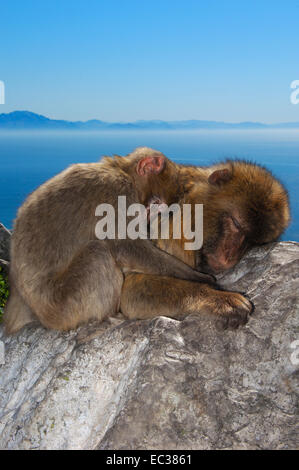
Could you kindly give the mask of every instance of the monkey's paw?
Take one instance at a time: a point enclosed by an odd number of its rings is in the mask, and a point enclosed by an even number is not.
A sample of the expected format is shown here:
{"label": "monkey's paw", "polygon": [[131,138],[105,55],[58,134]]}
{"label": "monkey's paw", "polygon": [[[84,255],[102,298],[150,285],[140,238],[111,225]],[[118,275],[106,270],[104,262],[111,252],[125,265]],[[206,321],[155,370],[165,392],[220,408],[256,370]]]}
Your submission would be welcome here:
{"label": "monkey's paw", "polygon": [[249,315],[253,313],[254,307],[253,303],[241,294],[233,292],[219,292],[219,296],[216,303],[216,312],[219,316],[217,323],[217,327],[224,329],[231,328],[235,329],[242,325],[246,324],[249,318]]}

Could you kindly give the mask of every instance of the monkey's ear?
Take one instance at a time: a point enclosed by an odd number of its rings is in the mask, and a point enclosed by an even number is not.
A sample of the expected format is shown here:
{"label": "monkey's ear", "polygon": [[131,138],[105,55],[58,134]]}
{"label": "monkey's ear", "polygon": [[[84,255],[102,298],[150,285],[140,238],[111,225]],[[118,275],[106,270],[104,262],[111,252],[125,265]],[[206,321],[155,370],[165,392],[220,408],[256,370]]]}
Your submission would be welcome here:
{"label": "monkey's ear", "polygon": [[155,174],[156,175],[160,174],[163,170],[165,166],[165,158],[162,156],[149,156],[141,159],[138,163],[136,169],[136,171],[139,176],[143,176],[151,174]]}
{"label": "monkey's ear", "polygon": [[230,169],[226,168],[225,169],[217,170],[216,170],[209,176],[208,181],[210,184],[217,185],[228,182],[232,177],[232,173]]}

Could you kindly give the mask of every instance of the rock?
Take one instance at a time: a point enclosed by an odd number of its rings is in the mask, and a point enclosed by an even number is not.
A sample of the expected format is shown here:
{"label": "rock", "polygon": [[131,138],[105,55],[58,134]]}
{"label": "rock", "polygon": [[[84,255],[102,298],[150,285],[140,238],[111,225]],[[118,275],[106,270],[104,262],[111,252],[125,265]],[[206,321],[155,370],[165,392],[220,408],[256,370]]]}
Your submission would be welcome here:
{"label": "rock", "polygon": [[0,270],[0,272],[7,276],[9,271],[9,262],[4,260],[0,259],[0,268],[1,266],[2,270]]}
{"label": "rock", "polygon": [[299,243],[283,242],[252,250],[235,269],[220,278],[222,285],[235,290],[246,291],[256,306],[254,314],[246,326],[237,330],[218,331],[212,318],[198,315],[189,316],[182,321],[161,317],[146,321],[125,321],[120,314],[102,323],[92,323],[69,333],[50,332],[37,325],[28,326],[15,337],[6,338],[1,330],[0,337],[5,344],[5,363],[0,368],[0,447],[4,449],[295,449],[298,445],[295,430],[298,418],[298,383],[299,345],[298,316],[299,294],[298,272],[299,268]]}
{"label": "rock", "polygon": [[0,259],[4,260],[9,261],[10,258],[9,253],[10,240],[11,234],[9,230],[7,229],[0,223]]}

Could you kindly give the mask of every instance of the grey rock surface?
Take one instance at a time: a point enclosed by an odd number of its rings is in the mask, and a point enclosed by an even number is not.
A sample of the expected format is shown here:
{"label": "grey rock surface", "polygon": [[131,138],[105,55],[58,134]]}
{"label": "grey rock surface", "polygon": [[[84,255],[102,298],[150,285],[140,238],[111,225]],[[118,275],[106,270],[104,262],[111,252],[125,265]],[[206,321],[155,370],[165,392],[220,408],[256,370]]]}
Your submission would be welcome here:
{"label": "grey rock surface", "polygon": [[218,331],[212,318],[199,315],[188,316],[182,321],[161,317],[148,321],[126,321],[120,314],[101,323],[92,323],[69,333],[48,331],[37,325],[28,326],[15,337],[6,338],[0,328],[0,339],[5,345],[4,365],[0,365],[0,448],[5,449],[293,449],[299,447],[296,427],[298,420],[299,334],[298,323],[299,293],[299,243],[283,242],[252,250],[235,268],[220,279],[221,284],[233,290],[246,292],[257,308],[246,326],[236,330]]}
{"label": "grey rock surface", "polygon": [[6,275],[7,276],[9,272],[9,262],[4,260],[0,259],[0,268],[1,268],[0,272]]}
{"label": "grey rock surface", "polygon": [[10,258],[9,254],[10,240],[11,234],[9,230],[0,223],[0,259],[7,261],[9,261]]}

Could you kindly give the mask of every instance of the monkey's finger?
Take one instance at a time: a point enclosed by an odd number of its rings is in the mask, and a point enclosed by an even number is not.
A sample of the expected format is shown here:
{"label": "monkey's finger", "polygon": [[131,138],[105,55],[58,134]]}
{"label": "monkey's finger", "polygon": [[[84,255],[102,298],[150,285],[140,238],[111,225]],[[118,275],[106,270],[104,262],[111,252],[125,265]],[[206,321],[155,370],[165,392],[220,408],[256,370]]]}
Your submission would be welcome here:
{"label": "monkey's finger", "polygon": [[253,310],[254,307],[252,302],[246,297],[242,294],[236,293],[234,293],[231,298],[229,302],[232,308],[241,309],[245,310],[247,313],[251,314]]}
{"label": "monkey's finger", "polygon": [[249,308],[249,315],[252,315],[255,309],[255,306],[253,302],[249,299],[245,293],[242,293],[243,297],[247,300],[247,304]]}

